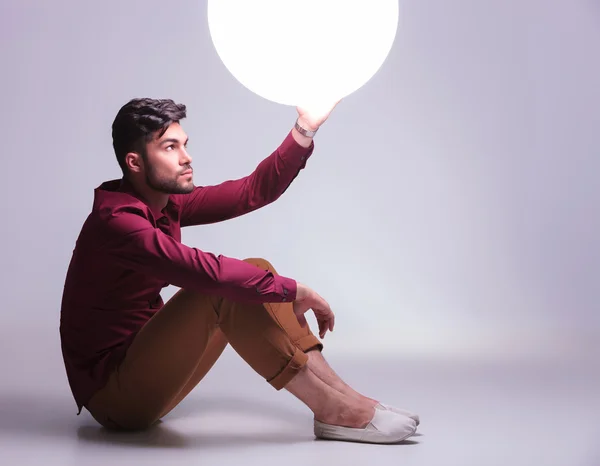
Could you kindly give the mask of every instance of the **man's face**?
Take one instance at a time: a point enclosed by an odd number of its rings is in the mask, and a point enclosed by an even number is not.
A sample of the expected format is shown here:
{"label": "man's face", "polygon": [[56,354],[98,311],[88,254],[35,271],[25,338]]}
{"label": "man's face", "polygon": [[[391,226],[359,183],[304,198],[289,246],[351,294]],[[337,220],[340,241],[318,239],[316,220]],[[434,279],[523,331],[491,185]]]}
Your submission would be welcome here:
{"label": "man's face", "polygon": [[191,163],[192,159],[187,150],[188,137],[179,123],[173,123],[159,139],[154,139],[146,145],[146,153],[142,155],[144,163],[146,182],[151,189],[167,194],[185,194],[190,192],[194,189],[193,174]]}

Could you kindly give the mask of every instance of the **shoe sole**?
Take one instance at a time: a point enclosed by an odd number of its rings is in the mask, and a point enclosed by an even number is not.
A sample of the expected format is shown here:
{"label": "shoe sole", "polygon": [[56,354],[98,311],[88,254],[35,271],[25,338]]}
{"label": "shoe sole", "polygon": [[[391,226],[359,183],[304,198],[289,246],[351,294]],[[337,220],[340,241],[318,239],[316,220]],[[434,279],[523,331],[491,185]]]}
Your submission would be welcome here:
{"label": "shoe sole", "polygon": [[380,432],[363,429],[353,428],[338,426],[333,426],[314,421],[314,433],[316,438],[326,440],[332,440],[354,442],[380,444],[395,444],[404,441],[416,433],[416,427],[410,432],[402,436],[391,439],[386,435],[381,434]]}

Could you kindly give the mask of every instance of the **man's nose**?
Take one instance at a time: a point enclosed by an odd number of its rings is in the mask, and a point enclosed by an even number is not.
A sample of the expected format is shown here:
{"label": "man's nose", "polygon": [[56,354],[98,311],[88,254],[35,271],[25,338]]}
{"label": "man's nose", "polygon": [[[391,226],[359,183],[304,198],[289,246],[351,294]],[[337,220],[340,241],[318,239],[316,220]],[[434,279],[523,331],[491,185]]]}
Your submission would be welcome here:
{"label": "man's nose", "polygon": [[183,151],[182,164],[182,165],[191,164],[192,160],[192,158],[185,148]]}

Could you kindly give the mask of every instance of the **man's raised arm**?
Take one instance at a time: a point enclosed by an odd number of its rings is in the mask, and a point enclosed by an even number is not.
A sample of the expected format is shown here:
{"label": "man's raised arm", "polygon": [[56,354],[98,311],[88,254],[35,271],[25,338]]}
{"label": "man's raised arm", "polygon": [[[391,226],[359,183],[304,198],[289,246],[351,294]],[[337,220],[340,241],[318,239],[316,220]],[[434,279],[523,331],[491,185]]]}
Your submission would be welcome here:
{"label": "man's raised arm", "polygon": [[258,209],[275,201],[282,195],[304,167],[314,150],[313,136],[327,119],[332,110],[338,105],[339,101],[333,105],[320,109],[308,110],[298,107],[298,118],[295,125],[278,148],[268,157],[261,162],[252,174],[236,180],[229,180],[214,186],[196,187],[192,193],[185,195],[177,195],[182,207],[180,221],[182,227],[194,225],[214,223],[240,216]]}
{"label": "man's raised arm", "polygon": [[176,195],[181,204],[181,216],[180,221],[182,227],[194,225],[214,223],[237,217],[256,210],[277,200],[287,189],[291,183],[305,166],[306,162],[313,152],[314,148],[312,141],[307,148],[298,143],[290,132],[281,144],[273,153],[263,160],[251,174],[242,178],[234,180],[229,180],[213,186],[197,186],[190,194]]}

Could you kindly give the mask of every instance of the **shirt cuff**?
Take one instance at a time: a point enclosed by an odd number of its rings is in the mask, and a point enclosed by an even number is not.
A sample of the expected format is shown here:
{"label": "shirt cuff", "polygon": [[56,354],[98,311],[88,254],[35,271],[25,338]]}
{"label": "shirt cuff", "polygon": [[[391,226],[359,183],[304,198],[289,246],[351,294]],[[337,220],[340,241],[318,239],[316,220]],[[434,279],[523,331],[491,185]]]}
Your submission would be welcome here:
{"label": "shirt cuff", "polygon": [[302,167],[303,168],[307,159],[311,156],[314,150],[314,140],[312,140],[310,146],[307,148],[300,145],[294,138],[292,134],[292,130],[291,130],[279,147],[279,151],[283,160],[290,160],[299,161]]}
{"label": "shirt cuff", "polygon": [[281,298],[281,302],[291,302],[295,301],[297,293],[297,284],[296,280],[278,275],[275,275],[275,284],[276,292]]}

